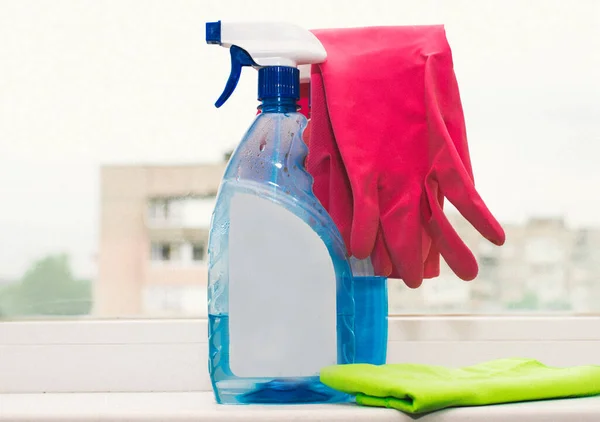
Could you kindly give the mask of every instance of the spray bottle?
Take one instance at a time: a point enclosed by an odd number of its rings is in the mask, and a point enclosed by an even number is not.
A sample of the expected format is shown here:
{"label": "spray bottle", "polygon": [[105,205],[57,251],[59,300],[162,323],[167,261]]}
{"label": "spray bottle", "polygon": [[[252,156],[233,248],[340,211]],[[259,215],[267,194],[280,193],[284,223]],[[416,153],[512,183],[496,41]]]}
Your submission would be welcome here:
{"label": "spray bottle", "polygon": [[235,90],[243,66],[258,69],[258,97],[261,109],[230,159],[218,192],[209,235],[208,313],[209,317],[209,372],[217,402],[231,404],[256,403],[300,403],[337,402],[349,400],[347,395],[330,389],[319,382],[319,369],[328,365],[353,363],[355,358],[354,321],[354,297],[351,271],[340,232],[312,192],[312,179],[303,166],[307,148],[301,137],[308,120],[297,111],[299,96],[299,65],[324,62],[327,53],[316,37],[305,29],[285,23],[232,23],[210,22],[206,24],[206,42],[230,49],[231,72],[224,91],[216,103],[219,108]]}

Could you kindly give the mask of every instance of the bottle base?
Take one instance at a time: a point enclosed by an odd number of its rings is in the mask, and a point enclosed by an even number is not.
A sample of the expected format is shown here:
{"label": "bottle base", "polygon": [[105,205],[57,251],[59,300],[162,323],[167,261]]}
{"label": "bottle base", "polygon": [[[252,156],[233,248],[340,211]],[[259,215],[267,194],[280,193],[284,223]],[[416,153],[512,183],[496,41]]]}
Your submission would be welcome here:
{"label": "bottle base", "polygon": [[304,404],[339,403],[352,401],[353,397],[349,395],[332,389],[322,384],[317,377],[303,378],[257,379],[233,379],[218,381],[213,387],[217,403],[228,405],[261,404],[265,405],[274,404],[280,405],[285,404]]}

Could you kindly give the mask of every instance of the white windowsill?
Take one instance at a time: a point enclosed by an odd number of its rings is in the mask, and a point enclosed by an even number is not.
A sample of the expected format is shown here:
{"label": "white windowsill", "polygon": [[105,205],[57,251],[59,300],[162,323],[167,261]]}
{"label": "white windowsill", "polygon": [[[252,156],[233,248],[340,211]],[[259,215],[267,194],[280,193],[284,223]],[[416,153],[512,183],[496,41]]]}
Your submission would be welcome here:
{"label": "white windowsill", "polygon": [[[94,320],[7,322],[0,323],[0,395],[8,393],[67,393],[65,397],[74,397],[68,393],[174,393],[211,391],[208,373],[208,329],[206,319],[167,320]],[[537,359],[550,366],[566,366],[598,364],[600,353],[600,317],[532,316],[495,317],[491,316],[462,316],[450,317],[398,316],[389,318],[388,363],[407,362],[441,365],[454,367],[470,365],[493,359],[509,357],[524,357]],[[0,405],[0,416],[4,409]]]}
{"label": "white windowsill", "polygon": [[[171,422],[184,421],[224,421],[254,421],[258,422],[281,421],[393,422],[414,421],[413,418],[395,410],[389,409],[359,407],[353,404],[335,405],[267,406],[222,406],[215,404],[211,392],[191,393],[76,393],[54,394],[11,394],[0,395],[0,422],[101,421],[107,422],[118,421],[167,421]],[[598,421],[600,417],[600,397],[533,402],[477,407],[446,409],[418,418],[419,422],[512,422],[516,421],[533,422],[545,421],[560,422],[576,422]]]}

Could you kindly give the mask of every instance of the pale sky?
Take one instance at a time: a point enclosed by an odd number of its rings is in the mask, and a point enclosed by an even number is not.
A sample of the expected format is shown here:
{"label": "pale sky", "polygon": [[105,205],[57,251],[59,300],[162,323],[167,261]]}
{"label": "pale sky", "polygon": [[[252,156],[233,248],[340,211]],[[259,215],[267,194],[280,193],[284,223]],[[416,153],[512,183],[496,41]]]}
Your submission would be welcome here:
{"label": "pale sky", "polygon": [[95,275],[93,256],[97,251],[98,231],[99,167],[104,164],[177,163],[220,161],[223,152],[235,146],[253,118],[256,101],[256,72],[247,68],[235,94],[222,109],[213,108],[229,73],[229,51],[204,44],[204,22],[214,20],[255,20],[286,21],[313,28],[384,25],[445,24],[454,56],[455,67],[462,95],[477,186],[487,203],[501,221],[522,221],[532,215],[564,215],[572,225],[600,224],[600,201],[598,197],[600,141],[600,1],[446,0],[433,1],[371,0],[365,2],[309,0],[290,2],[232,0],[212,1],[57,0],[53,1],[0,0],[0,277],[18,277],[31,261],[48,253],[65,251],[71,254],[77,274]]}

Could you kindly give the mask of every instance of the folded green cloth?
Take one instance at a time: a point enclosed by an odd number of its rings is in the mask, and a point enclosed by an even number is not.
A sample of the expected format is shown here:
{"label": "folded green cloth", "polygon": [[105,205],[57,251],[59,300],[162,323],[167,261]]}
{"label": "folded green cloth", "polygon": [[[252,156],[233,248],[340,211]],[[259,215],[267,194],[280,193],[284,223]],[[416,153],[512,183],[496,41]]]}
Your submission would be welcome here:
{"label": "folded green cloth", "polygon": [[359,405],[394,408],[412,414],[424,413],[450,407],[475,406],[547,399],[590,396],[600,394],[600,366],[584,366],[561,368],[546,366],[538,361],[531,359],[508,358],[496,360],[468,367],[454,369],[440,366],[413,364],[389,364],[377,366],[366,364],[354,364],[330,366],[321,370],[320,377],[322,383],[334,389],[356,396],[356,401]]}

